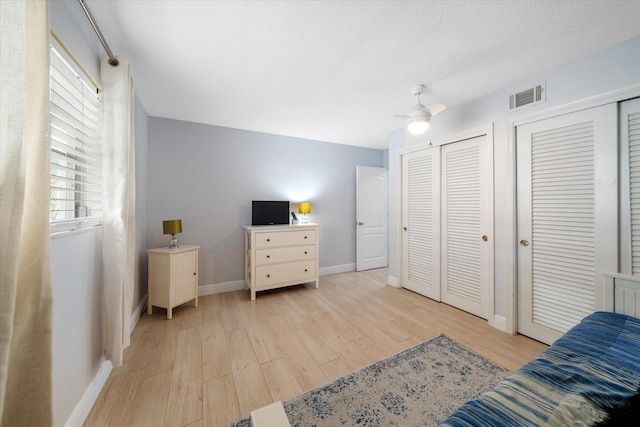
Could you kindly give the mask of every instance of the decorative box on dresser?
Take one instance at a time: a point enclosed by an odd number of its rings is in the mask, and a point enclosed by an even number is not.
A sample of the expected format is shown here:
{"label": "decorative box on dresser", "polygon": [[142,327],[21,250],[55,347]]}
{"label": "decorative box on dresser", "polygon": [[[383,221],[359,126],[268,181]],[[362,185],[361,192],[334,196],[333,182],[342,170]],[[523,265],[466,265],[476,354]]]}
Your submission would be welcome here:
{"label": "decorative box on dresser", "polygon": [[172,309],[177,306],[189,301],[193,300],[196,307],[198,303],[198,246],[181,245],[173,249],[166,247],[147,250],[148,256],[148,314],[152,314],[152,306],[167,308],[167,319],[172,319]]}
{"label": "decorative box on dresser", "polygon": [[318,232],[319,226],[315,224],[305,224],[303,225],[279,225],[245,226],[245,282],[251,293],[251,300],[255,300],[257,291],[272,289],[311,282],[315,282],[315,287],[319,287],[319,265]]}

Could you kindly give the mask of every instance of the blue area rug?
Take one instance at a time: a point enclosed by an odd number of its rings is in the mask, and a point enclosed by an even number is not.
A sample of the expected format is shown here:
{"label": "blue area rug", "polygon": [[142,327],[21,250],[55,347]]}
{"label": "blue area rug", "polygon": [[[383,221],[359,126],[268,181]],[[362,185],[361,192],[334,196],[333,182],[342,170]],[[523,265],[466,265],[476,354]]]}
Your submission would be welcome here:
{"label": "blue area rug", "polygon": [[[474,398],[506,377],[510,372],[443,335],[437,337],[333,381],[283,402],[286,413],[292,426],[296,427],[363,426],[373,427],[378,426],[432,426],[445,418],[464,402]],[[247,417],[228,425],[227,427],[251,427],[251,420]]]}

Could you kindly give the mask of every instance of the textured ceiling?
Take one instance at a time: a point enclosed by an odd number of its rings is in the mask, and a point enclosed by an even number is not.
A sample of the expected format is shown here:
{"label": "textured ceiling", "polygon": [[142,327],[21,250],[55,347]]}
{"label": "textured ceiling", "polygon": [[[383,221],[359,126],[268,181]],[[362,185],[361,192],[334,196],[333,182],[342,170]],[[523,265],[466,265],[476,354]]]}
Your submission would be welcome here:
{"label": "textured ceiling", "polygon": [[418,82],[429,86],[422,104],[441,103],[451,107],[640,35],[640,1],[252,1],[138,0],[118,1],[86,0],[114,53],[131,60],[138,95],[148,115],[366,147],[387,148],[389,131],[404,125],[394,114],[406,114],[415,101],[408,90]]}

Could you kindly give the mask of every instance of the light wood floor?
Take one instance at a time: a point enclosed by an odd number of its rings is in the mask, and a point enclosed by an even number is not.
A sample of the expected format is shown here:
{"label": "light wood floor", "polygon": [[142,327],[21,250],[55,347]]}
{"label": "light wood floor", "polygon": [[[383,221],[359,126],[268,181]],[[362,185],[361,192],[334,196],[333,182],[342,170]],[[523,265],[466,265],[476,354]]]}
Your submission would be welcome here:
{"label": "light wood floor", "polygon": [[274,401],[286,399],[443,333],[476,352],[511,370],[515,370],[539,354],[547,346],[519,335],[513,336],[491,328],[485,320],[403,289],[386,286],[387,269],[322,276],[319,289],[298,286],[259,294],[256,301],[251,302],[247,290],[201,297],[197,309],[188,303],[173,310],[173,320],[166,320],[166,310],[155,308],[152,316],[143,315],[133,333],[130,346],[125,350],[125,364],[112,372],[84,425],[91,426],[222,426]]}

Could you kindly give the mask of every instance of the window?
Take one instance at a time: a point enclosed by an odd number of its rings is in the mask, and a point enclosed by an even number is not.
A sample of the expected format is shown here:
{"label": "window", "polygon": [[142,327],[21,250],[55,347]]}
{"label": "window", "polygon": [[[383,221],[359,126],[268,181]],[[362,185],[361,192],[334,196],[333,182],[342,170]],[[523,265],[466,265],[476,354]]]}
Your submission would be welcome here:
{"label": "window", "polygon": [[50,59],[50,96],[51,108],[50,119],[51,123],[50,136],[51,161],[50,165],[51,187],[50,220],[52,232],[76,229],[85,226],[100,225],[102,221],[102,111],[101,91],[85,75],[76,64],[57,43],[52,40]]}

